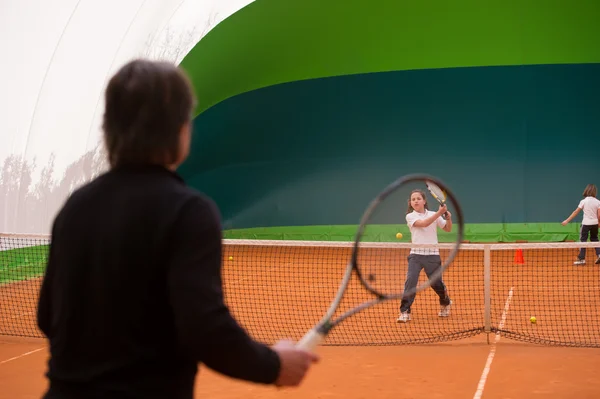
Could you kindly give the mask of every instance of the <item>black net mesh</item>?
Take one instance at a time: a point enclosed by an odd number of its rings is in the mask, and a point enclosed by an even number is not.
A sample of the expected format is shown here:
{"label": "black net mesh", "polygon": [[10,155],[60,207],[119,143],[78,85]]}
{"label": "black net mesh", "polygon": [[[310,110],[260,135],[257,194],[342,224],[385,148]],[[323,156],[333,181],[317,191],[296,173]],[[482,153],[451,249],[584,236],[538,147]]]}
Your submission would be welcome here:
{"label": "black net mesh", "polygon": [[[454,262],[446,271],[443,278],[453,302],[450,317],[439,317],[440,303],[432,288],[418,293],[412,308],[411,321],[397,324],[399,301],[391,301],[368,309],[348,319],[329,334],[324,345],[394,345],[432,342],[458,339],[486,332],[498,333],[512,339],[549,345],[600,347],[600,264],[596,264],[600,243],[542,243],[538,244],[463,244]],[[334,242],[224,240],[223,273],[226,301],[235,317],[258,340],[269,343],[285,337],[299,339],[322,317],[336,293],[352,250],[352,243]],[[35,337],[43,336],[36,326],[36,308],[40,285],[47,260],[49,237],[40,236],[0,235],[0,335]],[[410,243],[378,243],[372,247],[366,242],[360,257],[373,263],[398,265],[398,281],[402,283],[406,272],[406,259],[410,250]],[[337,314],[373,298],[353,277]],[[585,247],[586,264],[576,264],[581,246]],[[442,259],[448,254],[447,244],[442,244],[439,251]],[[421,282],[427,277],[421,272]]]}

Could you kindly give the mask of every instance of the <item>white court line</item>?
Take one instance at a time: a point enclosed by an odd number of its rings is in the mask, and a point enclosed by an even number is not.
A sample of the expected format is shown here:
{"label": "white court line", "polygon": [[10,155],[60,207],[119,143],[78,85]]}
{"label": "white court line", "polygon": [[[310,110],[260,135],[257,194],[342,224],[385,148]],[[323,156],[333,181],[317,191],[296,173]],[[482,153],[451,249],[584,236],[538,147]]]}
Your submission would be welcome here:
{"label": "white court line", "polygon": [[24,353],[18,356],[8,359],[1,361],[0,360],[0,365],[26,356],[31,354],[35,353],[44,349],[44,347],[42,347],[32,351]]}
{"label": "white court line", "polygon": [[[496,352],[496,346],[500,339],[500,330],[496,334],[495,339],[493,343],[485,365],[475,394],[473,399],[481,399],[485,385],[491,366],[493,360]],[[506,319],[508,311],[513,294],[513,288],[512,286],[508,294],[508,295],[498,328],[499,330],[503,329]]]}

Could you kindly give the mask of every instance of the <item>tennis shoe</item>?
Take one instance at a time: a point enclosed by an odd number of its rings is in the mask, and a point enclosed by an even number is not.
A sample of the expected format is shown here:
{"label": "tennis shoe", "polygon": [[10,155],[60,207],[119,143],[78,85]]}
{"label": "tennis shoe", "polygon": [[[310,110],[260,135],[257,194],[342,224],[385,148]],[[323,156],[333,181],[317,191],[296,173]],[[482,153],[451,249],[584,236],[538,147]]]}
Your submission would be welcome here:
{"label": "tennis shoe", "polygon": [[446,317],[450,316],[450,312],[452,304],[452,301],[449,302],[451,303],[445,306],[442,305],[438,314],[439,317]]}
{"label": "tennis shoe", "polygon": [[399,316],[397,320],[398,323],[403,322],[405,323],[411,320],[411,318],[410,313],[406,312],[402,312]]}

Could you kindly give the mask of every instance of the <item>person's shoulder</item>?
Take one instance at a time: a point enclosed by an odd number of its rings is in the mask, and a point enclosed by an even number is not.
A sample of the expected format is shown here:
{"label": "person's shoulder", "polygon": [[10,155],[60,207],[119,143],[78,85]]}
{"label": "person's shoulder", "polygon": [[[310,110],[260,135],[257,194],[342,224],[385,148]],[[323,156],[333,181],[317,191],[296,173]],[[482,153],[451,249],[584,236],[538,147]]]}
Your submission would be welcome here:
{"label": "person's shoulder", "polygon": [[586,197],[580,201],[580,205],[584,205],[589,204],[599,205],[600,204],[600,200],[595,197],[591,196],[587,196],[589,197]]}
{"label": "person's shoulder", "polygon": [[195,218],[209,219],[213,222],[220,224],[221,215],[218,207],[215,201],[209,196],[203,192],[194,188],[187,186],[181,188],[180,195],[180,201],[181,205],[179,211],[180,215],[182,214],[191,216]]}
{"label": "person's shoulder", "polygon": [[194,207],[208,209],[216,214],[218,210],[216,204],[209,196],[198,190],[187,185],[184,180],[177,173],[159,168],[139,170],[135,169],[131,170],[127,169],[120,171],[107,171],[75,190],[68,196],[63,205],[64,212],[68,212],[71,208],[75,208],[92,203],[97,203],[100,197],[130,196],[145,197],[155,208],[174,210],[176,213],[184,208]]}
{"label": "person's shoulder", "polygon": [[213,199],[204,193],[198,190],[188,187],[187,188],[186,192],[190,201],[194,202],[196,205],[209,210],[214,213],[219,213],[217,204]]}
{"label": "person's shoulder", "polygon": [[70,207],[75,205],[81,201],[85,201],[86,198],[94,196],[99,187],[103,185],[103,181],[106,180],[106,173],[104,173],[83,184],[74,190],[69,194],[67,196],[64,203],[64,207]]}
{"label": "person's shoulder", "polygon": [[73,215],[78,216],[82,213],[86,212],[91,199],[93,199],[97,190],[96,186],[100,185],[99,181],[105,176],[101,175],[97,177],[73,190],[71,193],[67,193],[63,200],[62,204],[56,212],[54,219],[53,224],[57,226],[63,226],[69,220],[71,220]]}
{"label": "person's shoulder", "polygon": [[408,219],[413,219],[417,217],[418,216],[417,212],[413,210],[412,212],[407,213],[405,217],[408,221]]}

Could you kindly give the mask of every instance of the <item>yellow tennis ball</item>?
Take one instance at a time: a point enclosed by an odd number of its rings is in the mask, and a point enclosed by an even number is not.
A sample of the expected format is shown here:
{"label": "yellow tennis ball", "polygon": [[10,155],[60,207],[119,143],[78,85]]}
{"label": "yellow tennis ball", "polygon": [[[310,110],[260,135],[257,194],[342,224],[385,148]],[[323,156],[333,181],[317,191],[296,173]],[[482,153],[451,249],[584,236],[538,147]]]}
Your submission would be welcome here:
{"label": "yellow tennis ball", "polygon": [[537,320],[536,317],[532,316],[533,317],[529,317],[531,318],[529,319],[532,324],[536,324]]}
{"label": "yellow tennis ball", "polygon": [[403,237],[402,233],[398,232],[396,235],[396,237],[397,239],[401,239]]}
{"label": "yellow tennis ball", "polygon": [[229,260],[232,261],[233,259],[233,257],[231,256],[229,256]]}

